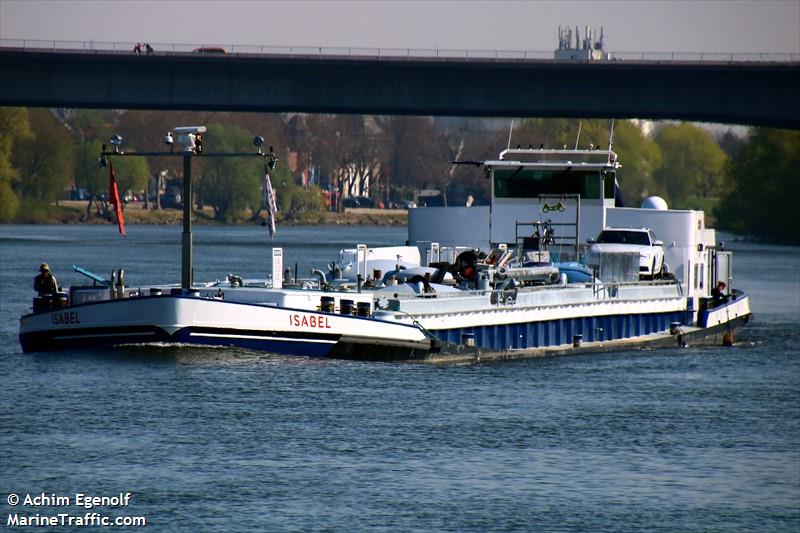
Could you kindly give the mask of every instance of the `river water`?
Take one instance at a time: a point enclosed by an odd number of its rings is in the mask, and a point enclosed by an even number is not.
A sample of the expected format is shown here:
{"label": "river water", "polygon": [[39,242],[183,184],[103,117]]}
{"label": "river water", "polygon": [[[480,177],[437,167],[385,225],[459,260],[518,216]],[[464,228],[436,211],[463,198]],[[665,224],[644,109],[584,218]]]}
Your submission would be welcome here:
{"label": "river water", "polygon": [[[0,226],[0,518],[5,528],[10,516],[84,515],[95,510],[105,517],[143,516],[155,531],[800,531],[800,248],[728,242],[734,251],[735,287],[749,292],[756,319],[739,334],[733,348],[683,348],[574,356],[470,366],[428,366],[319,360],[227,349],[138,347],[118,351],[22,354],[17,339],[18,317],[30,308],[32,280],[41,261],[49,262],[61,285],[83,282],[70,268],[75,263],[107,277],[114,268],[125,267],[127,285],[144,287],[180,279],[180,227],[131,226],[123,239],[113,226]],[[332,259],[341,247],[400,244],[406,236],[403,228],[282,228],[272,245],[261,227],[200,227],[195,229],[195,280],[222,278],[226,273],[261,278],[270,266],[270,246],[283,246],[287,265],[297,263],[301,274]],[[112,496],[132,492],[128,506],[77,507],[74,494]],[[23,505],[26,494],[69,496],[69,505]],[[12,507],[13,493],[22,499]]]}

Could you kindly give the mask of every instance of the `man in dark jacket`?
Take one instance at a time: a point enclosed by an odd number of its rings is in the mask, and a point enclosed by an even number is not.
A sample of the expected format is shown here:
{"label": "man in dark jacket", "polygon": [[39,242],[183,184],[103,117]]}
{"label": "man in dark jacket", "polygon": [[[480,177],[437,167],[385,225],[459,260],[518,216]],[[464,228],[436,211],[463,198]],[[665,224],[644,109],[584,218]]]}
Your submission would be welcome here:
{"label": "man in dark jacket", "polygon": [[712,299],[714,306],[719,305],[726,302],[728,298],[725,292],[726,285],[723,281],[719,281],[717,285],[711,292]]}
{"label": "man in dark jacket", "polygon": [[40,274],[35,277],[34,284],[34,290],[37,290],[39,296],[46,294],[53,294],[58,292],[58,287],[56,279],[50,271],[48,264],[44,263],[40,265]]}

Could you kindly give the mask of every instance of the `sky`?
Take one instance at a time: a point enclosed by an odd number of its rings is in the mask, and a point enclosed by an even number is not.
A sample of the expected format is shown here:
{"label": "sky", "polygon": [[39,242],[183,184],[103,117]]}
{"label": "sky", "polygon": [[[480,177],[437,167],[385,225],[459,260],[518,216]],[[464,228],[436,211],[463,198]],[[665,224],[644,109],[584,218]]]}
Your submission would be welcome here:
{"label": "sky", "polygon": [[617,52],[800,53],[800,0],[684,1],[673,0],[581,1],[411,1],[308,1],[178,0],[162,1],[140,0],[0,0],[0,39],[42,39],[46,40],[135,42],[191,44],[394,48],[550,51],[557,47],[558,26],[604,28],[606,51]]}

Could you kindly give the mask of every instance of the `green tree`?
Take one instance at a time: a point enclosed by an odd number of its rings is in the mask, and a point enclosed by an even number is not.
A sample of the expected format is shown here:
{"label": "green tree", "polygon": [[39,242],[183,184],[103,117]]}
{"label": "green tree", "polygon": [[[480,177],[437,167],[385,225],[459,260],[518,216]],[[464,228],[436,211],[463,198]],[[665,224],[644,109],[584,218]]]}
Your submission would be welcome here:
{"label": "green tree", "polygon": [[[205,112],[132,110],[128,110],[117,117],[114,132],[120,134],[124,140],[123,149],[126,151],[169,152],[169,147],[165,146],[163,140],[166,133],[172,131],[176,126],[195,125],[205,125],[211,113]],[[178,176],[182,175],[182,159],[178,157],[164,156],[155,156],[146,158],[150,168],[158,171],[165,170],[171,175]]]}
{"label": "green tree", "polygon": [[324,199],[318,186],[312,186],[307,189],[288,180],[286,181],[279,181],[279,187],[274,180],[272,185],[276,187],[276,192],[278,208],[282,215],[283,219],[292,219],[303,213],[322,210],[324,207]]}
{"label": "green tree", "polygon": [[720,227],[732,231],[751,234],[768,241],[777,242],[800,243],[800,225],[797,214],[800,209],[800,185],[797,177],[800,166],[800,131],[756,128],[750,132],[747,144],[732,158],[728,170],[731,186],[716,212]]}
{"label": "green tree", "polygon": [[656,194],[663,194],[665,189],[655,179],[655,173],[661,167],[661,148],[645,135],[637,124],[629,120],[615,120],[614,125],[613,140],[611,136],[611,121],[603,119],[550,119],[536,118],[524,120],[511,134],[512,146],[576,149],[607,148],[610,141],[614,141],[612,148],[618,155],[622,166],[618,173],[618,180],[626,206],[638,206],[645,197]]}
{"label": "green tree", "polygon": [[664,194],[664,188],[655,180],[655,175],[662,163],[662,156],[660,147],[651,139],[644,134],[639,126],[630,121],[617,121],[615,125],[613,150],[618,154],[622,166],[618,172],[618,181],[623,194],[625,205],[631,207],[638,207],[647,196]]}
{"label": "green tree", "polygon": [[703,198],[716,197],[724,184],[724,171],[727,157],[710,133],[689,123],[662,125],[655,133],[654,140],[660,146],[662,153],[662,167],[655,172],[656,179],[665,187],[668,198],[677,207],[689,206],[692,199],[699,196]]}
{"label": "green tree", "polygon": [[[98,158],[101,151],[101,141],[94,139],[81,139],[75,144],[74,167],[74,172],[76,183],[78,183],[80,188],[85,188],[90,195],[98,196],[107,192],[108,184],[108,169],[101,168],[98,163]],[[90,203],[87,207],[87,214],[91,207],[91,199]]]}
{"label": "green tree", "polygon": [[76,187],[85,189],[89,194],[89,199],[86,210],[87,216],[91,215],[92,204],[94,204],[98,215],[108,216],[108,205],[101,197],[108,192],[108,169],[99,167],[98,160],[102,145],[107,144],[113,128],[113,114],[108,111],[82,109],[72,111],[67,114],[67,119],[72,128],[73,134],[76,140],[74,144],[74,174]]}
{"label": "green tree", "polygon": [[54,117],[48,110],[39,108],[29,110],[30,122],[34,135],[20,139],[15,150],[15,161],[19,171],[19,190],[22,196],[42,206],[46,206],[62,197],[65,189],[72,183],[74,164],[73,140],[64,124]]}
{"label": "green tree", "polygon": [[[263,176],[263,162],[256,158],[226,158],[207,158],[199,166],[198,193],[204,203],[212,206],[216,219],[226,221],[237,220],[245,208],[260,204]],[[208,130],[204,137],[204,144],[214,146],[214,152],[251,152],[253,135],[239,127],[213,123],[208,125]],[[185,202],[192,199],[184,199]]]}
{"label": "green tree", "polygon": [[140,192],[146,189],[151,175],[149,162],[147,157],[116,157],[112,159],[114,164],[115,174],[121,196],[126,191]]}
{"label": "green tree", "polygon": [[0,222],[8,222],[13,220],[19,209],[20,201],[14,187],[19,177],[19,172],[13,163],[13,154],[16,143],[33,138],[30,126],[27,108],[20,108],[0,107]]}

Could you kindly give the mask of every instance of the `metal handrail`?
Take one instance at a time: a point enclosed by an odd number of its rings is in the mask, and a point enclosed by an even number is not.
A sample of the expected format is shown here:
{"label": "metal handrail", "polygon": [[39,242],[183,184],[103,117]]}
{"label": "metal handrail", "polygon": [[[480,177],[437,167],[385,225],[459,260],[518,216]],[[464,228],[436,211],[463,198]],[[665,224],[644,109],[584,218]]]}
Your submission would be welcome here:
{"label": "metal handrail", "polygon": [[[602,291],[610,288],[668,286],[677,286],[679,294],[683,294],[681,283],[677,280],[646,280],[623,282],[605,282],[598,280],[592,282],[576,283],[565,285],[540,285],[523,287],[526,292],[595,288]],[[440,300],[445,300],[453,298],[462,298],[466,296],[483,296],[504,291],[499,289],[467,289],[463,290],[422,294],[414,293],[399,292],[392,295],[390,299],[401,300],[407,300],[430,299],[434,297]]]}
{"label": "metal handrail", "polygon": [[[478,60],[498,62],[503,61],[553,61],[553,50],[503,50],[439,48],[427,49],[403,48],[318,46],[287,46],[193,43],[158,43],[150,43],[154,50],[154,55],[183,55],[199,48],[223,48],[229,55],[254,56],[286,56],[361,59],[420,59],[446,61],[463,61]],[[611,60],[593,60],[584,62],[599,63],[613,61],[631,61],[665,63],[734,63],[747,62],[770,63],[776,62],[791,63],[800,63],[800,53],[792,52],[781,53],[765,52],[748,53],[708,52],[666,52],[622,51],[610,52]],[[122,41],[16,39],[1,38],[0,48],[17,49],[28,51],[74,52],[132,54],[137,43]],[[556,62],[577,62],[574,60],[559,60]]]}

